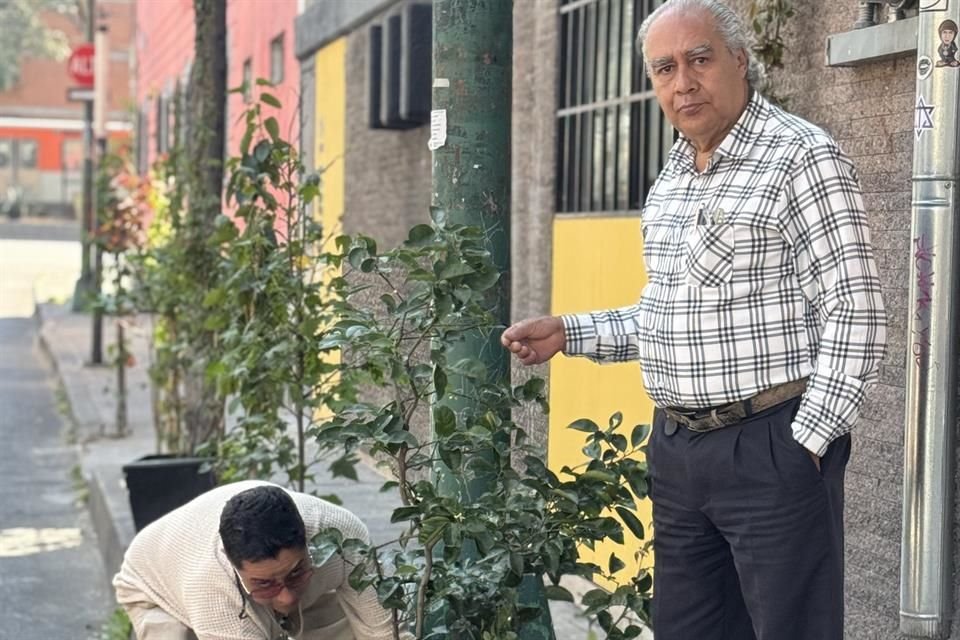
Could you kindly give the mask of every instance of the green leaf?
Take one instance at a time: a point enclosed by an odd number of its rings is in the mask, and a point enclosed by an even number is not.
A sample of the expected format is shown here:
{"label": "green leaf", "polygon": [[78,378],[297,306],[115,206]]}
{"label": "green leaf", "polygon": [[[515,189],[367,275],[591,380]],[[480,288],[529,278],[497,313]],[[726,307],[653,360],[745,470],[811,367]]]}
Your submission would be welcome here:
{"label": "green leaf", "polygon": [[439,365],[434,368],[434,392],[437,398],[441,398],[444,396],[448,381],[446,373]]}
{"label": "green leaf", "polygon": [[457,431],[457,420],[456,415],[451,408],[445,405],[438,405],[433,412],[433,420],[434,428],[438,436],[443,437],[448,437]]}
{"label": "green leaf", "polygon": [[631,434],[631,445],[635,448],[641,445],[648,436],[651,430],[651,426],[648,424],[639,424],[634,427]]}
{"label": "green leaf", "polygon": [[282,108],[281,102],[274,96],[270,93],[262,92],[260,96],[261,101],[267,104],[276,108]]}
{"label": "green leaf", "polygon": [[262,163],[269,156],[272,146],[270,142],[266,140],[261,140],[255,145],[253,153],[254,157],[258,163]]}
{"label": "green leaf", "polygon": [[339,458],[332,463],[329,468],[333,477],[345,477],[355,481],[359,481],[355,466],[357,459],[347,455]]}
{"label": "green leaf", "polygon": [[609,574],[614,574],[621,570],[626,566],[624,562],[617,557],[615,553],[611,553],[608,562],[608,570]]}
{"label": "green leaf", "polygon": [[593,589],[584,594],[582,598],[582,603],[584,606],[591,607],[599,605],[603,605],[609,602],[611,596],[606,590],[598,588],[597,589]]}
{"label": "green leaf", "polygon": [[581,418],[570,424],[567,428],[588,433],[594,433],[599,431],[599,427],[594,421],[585,418]]}
{"label": "green leaf", "polygon": [[393,296],[389,294],[382,294],[380,297],[381,302],[383,303],[386,308],[387,312],[391,314],[395,312],[397,308],[397,303]]}
{"label": "green leaf", "polygon": [[543,378],[534,377],[515,389],[514,396],[526,401],[532,401],[538,398],[545,391],[545,382]]}
{"label": "green leaf", "polygon": [[424,246],[432,242],[436,234],[433,228],[425,224],[418,224],[410,229],[406,245],[415,247]]}
{"label": "green leaf", "polygon": [[339,551],[338,544],[331,540],[326,539],[317,541],[315,537],[309,546],[309,552],[313,566],[322,566],[334,556]]}
{"label": "green leaf", "polygon": [[227,293],[225,289],[220,286],[209,291],[203,298],[202,305],[205,308],[217,307],[225,302],[227,298]]}
{"label": "green leaf", "polygon": [[410,520],[420,514],[420,508],[416,506],[406,506],[402,507],[399,507],[393,510],[390,520],[392,524]]}
{"label": "green leaf", "polygon": [[368,255],[366,248],[362,247],[353,247],[350,251],[347,257],[349,263],[356,269],[360,269],[363,261]]}
{"label": "green leaf", "polygon": [[641,499],[645,498],[648,494],[649,488],[646,471],[638,467],[627,474],[627,479],[631,489],[636,496]]}
{"label": "green leaf", "polygon": [[274,142],[278,141],[280,137],[279,130],[279,126],[277,121],[275,117],[268,117],[264,122],[264,126],[269,134],[271,138]]}
{"label": "green leaf", "polygon": [[468,276],[463,280],[466,284],[476,291],[486,291],[495,285],[500,279],[501,274],[495,270],[486,270]]}
{"label": "green leaf", "polygon": [[622,452],[626,451],[628,444],[627,438],[621,434],[615,433],[609,436],[609,441],[612,446],[618,451]]}
{"label": "green leaf", "polygon": [[620,426],[623,420],[622,412],[618,411],[611,415],[609,422],[609,429],[613,430]]}
{"label": "green leaf", "polygon": [[596,470],[587,470],[580,477],[587,480],[599,481],[607,483],[615,483],[617,479],[616,475],[606,471]]}
{"label": "green leaf", "polygon": [[574,602],[574,596],[566,589],[557,585],[547,585],[544,590],[546,596],[548,600],[562,601],[569,602]]}
{"label": "green leaf", "polygon": [[447,280],[467,275],[474,273],[474,269],[468,264],[464,262],[447,262],[447,263],[439,265],[440,269],[437,275],[441,280]]}
{"label": "green leaf", "polygon": [[619,506],[615,508],[617,513],[623,522],[634,535],[639,539],[645,539],[644,527],[640,521],[633,512],[623,507]]}
{"label": "green leaf", "polygon": [[480,380],[485,378],[487,374],[487,367],[482,361],[476,358],[463,358],[450,366],[450,370],[455,373],[459,374],[472,379]]}
{"label": "green leaf", "polygon": [[421,532],[418,538],[421,544],[425,544],[436,537],[442,535],[444,530],[450,523],[450,518],[447,516],[431,516],[423,520],[421,527]]}
{"label": "green leaf", "polygon": [[585,446],[580,450],[588,457],[594,459],[599,459],[602,451],[600,446],[598,442],[594,441]]}
{"label": "green leaf", "polygon": [[517,552],[511,552],[509,555],[509,563],[512,571],[518,576],[522,576],[524,572],[524,563],[523,556]]}
{"label": "green leaf", "polygon": [[245,156],[249,154],[249,151],[253,133],[254,131],[253,127],[247,127],[241,139],[240,147],[241,153]]}

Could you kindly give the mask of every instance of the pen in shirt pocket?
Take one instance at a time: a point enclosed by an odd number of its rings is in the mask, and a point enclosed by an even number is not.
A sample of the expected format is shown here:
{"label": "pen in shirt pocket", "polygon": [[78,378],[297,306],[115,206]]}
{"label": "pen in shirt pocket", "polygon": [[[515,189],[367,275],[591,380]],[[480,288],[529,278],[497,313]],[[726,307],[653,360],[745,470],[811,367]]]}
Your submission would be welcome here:
{"label": "pen in shirt pocket", "polygon": [[698,210],[697,222],[697,226],[705,226],[710,224],[709,217],[707,213],[705,205],[701,205]]}
{"label": "pen in shirt pocket", "polygon": [[705,205],[701,205],[698,214],[698,219],[697,224],[701,226],[707,226],[721,224],[725,221],[725,212],[721,207],[711,211],[707,209]]}

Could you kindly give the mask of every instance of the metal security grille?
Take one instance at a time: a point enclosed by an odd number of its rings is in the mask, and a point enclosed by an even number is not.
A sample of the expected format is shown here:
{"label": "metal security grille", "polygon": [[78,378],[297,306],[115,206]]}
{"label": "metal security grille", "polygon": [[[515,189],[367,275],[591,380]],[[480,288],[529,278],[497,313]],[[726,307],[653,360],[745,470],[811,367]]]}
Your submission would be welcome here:
{"label": "metal security grille", "polygon": [[634,50],[634,39],[640,24],[664,0],[560,0],[560,81],[559,86],[557,212],[635,212],[640,209],[645,195],[655,179],[674,139],[673,129],[662,115],[640,59]]}

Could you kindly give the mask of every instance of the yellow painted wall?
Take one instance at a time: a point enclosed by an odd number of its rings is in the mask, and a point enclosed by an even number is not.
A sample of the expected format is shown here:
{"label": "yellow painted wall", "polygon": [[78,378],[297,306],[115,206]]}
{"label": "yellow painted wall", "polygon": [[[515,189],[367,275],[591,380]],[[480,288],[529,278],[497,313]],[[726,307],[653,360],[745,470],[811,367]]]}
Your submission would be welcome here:
{"label": "yellow painted wall", "polygon": [[[642,242],[639,218],[591,218],[556,218],[553,230],[552,312],[556,314],[580,312],[628,305],[637,301],[646,278],[642,260]],[[567,429],[567,425],[579,418],[589,418],[606,427],[610,415],[617,411],[623,412],[625,436],[635,424],[652,422],[653,405],[643,390],[639,365],[635,362],[602,366],[585,359],[559,356],[551,361],[550,372],[548,467],[557,473],[564,466],[574,466],[585,460],[582,450],[585,434]],[[627,577],[638,569],[632,557],[640,545],[627,529],[625,533],[626,548],[611,542],[598,546],[594,552],[586,551],[589,560],[605,568],[611,551],[628,564],[620,575]],[[645,499],[638,514],[646,529],[651,519],[650,502]]]}
{"label": "yellow painted wall", "polygon": [[[329,243],[342,232],[345,186],[344,182],[346,114],[346,38],[341,38],[318,50],[315,61],[315,84],[316,106],[314,122],[314,154],[316,170],[320,173],[320,190],[318,214],[325,240]],[[327,359],[335,363],[340,361],[340,353],[336,352],[329,355]],[[321,276],[327,281],[340,274],[328,271]]]}
{"label": "yellow painted wall", "polygon": [[341,38],[318,50],[315,61],[315,88],[316,102],[314,139],[315,143],[314,156],[317,170],[321,173],[320,214],[325,236],[341,233],[344,207],[344,165],[346,117],[346,38]]}

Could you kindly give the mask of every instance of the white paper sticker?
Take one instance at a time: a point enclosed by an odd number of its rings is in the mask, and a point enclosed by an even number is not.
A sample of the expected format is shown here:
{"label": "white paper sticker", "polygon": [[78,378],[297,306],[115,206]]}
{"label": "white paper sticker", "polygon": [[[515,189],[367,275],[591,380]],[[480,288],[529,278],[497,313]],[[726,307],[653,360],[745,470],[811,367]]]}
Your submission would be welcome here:
{"label": "white paper sticker", "polygon": [[445,78],[436,78],[433,83],[433,88],[449,88],[450,84],[449,79]]}
{"label": "white paper sticker", "polygon": [[428,142],[428,148],[432,151],[444,146],[446,139],[447,130],[446,109],[431,110],[430,135]]}

